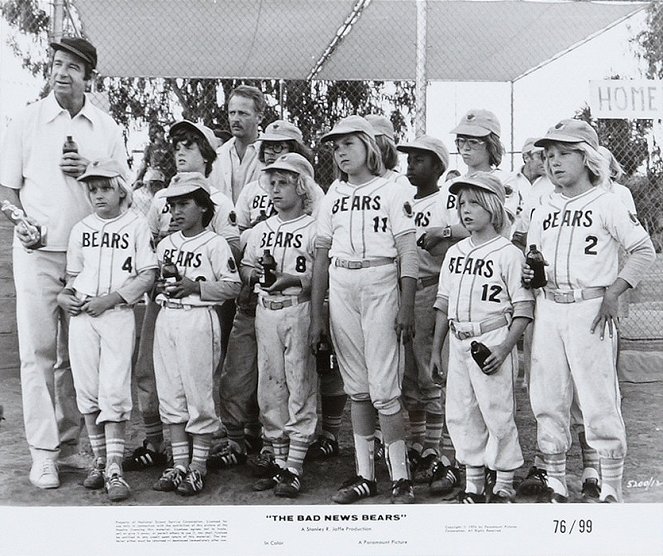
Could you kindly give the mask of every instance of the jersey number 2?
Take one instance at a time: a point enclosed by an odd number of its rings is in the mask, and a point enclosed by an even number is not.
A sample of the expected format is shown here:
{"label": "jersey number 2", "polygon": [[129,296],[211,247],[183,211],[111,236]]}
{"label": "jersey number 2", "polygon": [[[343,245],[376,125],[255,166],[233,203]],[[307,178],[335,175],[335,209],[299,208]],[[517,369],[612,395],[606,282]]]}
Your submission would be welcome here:
{"label": "jersey number 2", "polygon": [[596,247],[598,242],[598,238],[595,236],[590,235],[586,237],[586,242],[587,244],[585,248],[584,253],[590,255],[597,255],[598,253],[594,248]]}
{"label": "jersey number 2", "polygon": [[124,262],[121,268],[121,269],[126,271],[128,272],[132,272],[132,258],[130,255]]}

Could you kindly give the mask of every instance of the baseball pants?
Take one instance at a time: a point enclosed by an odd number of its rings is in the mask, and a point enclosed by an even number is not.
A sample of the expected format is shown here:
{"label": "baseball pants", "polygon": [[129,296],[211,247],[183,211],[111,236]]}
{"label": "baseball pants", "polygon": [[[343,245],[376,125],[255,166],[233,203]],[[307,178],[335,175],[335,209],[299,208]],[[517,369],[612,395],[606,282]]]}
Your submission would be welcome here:
{"label": "baseball pants", "polygon": [[13,269],[16,294],[16,310],[19,347],[22,400],[26,437],[33,460],[39,457],[53,459],[76,451],[82,424],[82,418],[76,406],[76,399],[67,350],[67,332],[68,324],[66,315],[57,304],[57,297],[64,285],[66,270],[66,256],[64,252],[35,251],[28,253],[20,245],[13,248]]}
{"label": "baseball pants", "polygon": [[153,347],[154,343],[154,332],[157,316],[161,308],[159,304],[149,299],[146,304],[141,330],[137,360],[134,369],[133,376],[136,386],[136,392],[139,410],[143,416],[158,418],[159,414],[159,406],[154,369]]}

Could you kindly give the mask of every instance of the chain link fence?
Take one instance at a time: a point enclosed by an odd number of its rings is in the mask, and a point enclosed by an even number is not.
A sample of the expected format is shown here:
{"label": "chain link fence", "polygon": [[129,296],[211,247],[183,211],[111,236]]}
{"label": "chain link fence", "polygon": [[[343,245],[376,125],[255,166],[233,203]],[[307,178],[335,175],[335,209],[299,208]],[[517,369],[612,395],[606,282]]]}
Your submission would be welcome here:
{"label": "chain link fence", "polygon": [[[465,92],[472,81],[485,81],[485,77],[473,75],[475,70],[490,76],[490,70],[501,67],[517,73],[516,65],[549,42],[562,53],[577,45],[579,38],[571,35],[572,24],[553,25],[531,45],[532,52],[511,53],[490,40],[490,25],[499,27],[502,35],[525,32],[516,24],[520,9],[529,9],[528,2],[451,2],[445,7],[463,14],[458,27],[450,29],[454,22],[439,18],[440,1],[330,0],[324,3],[314,0],[293,0],[289,3],[313,14],[328,10],[323,17],[339,19],[332,34],[322,41],[319,30],[292,26],[275,16],[280,8],[278,0],[250,1],[225,0],[223,18],[216,23],[217,36],[207,37],[204,26],[191,43],[185,31],[177,52],[188,65],[202,67],[207,45],[246,39],[246,57],[262,47],[257,25],[280,24],[279,38],[266,48],[284,75],[266,79],[227,77],[221,65],[216,76],[182,77],[175,75],[99,75],[92,89],[125,130],[134,169],[139,165],[142,150],[133,140],[155,122],[167,127],[180,117],[202,122],[213,129],[228,130],[225,100],[232,89],[241,83],[257,86],[265,93],[268,104],[262,128],[279,117],[291,121],[302,130],[305,142],[316,152],[316,178],[325,189],[333,179],[331,152],[318,140],[338,119],[351,114],[383,114],[392,121],[398,141],[410,139],[428,123],[429,133],[440,136],[455,155],[451,136],[447,134],[465,110],[473,106],[491,109],[500,115],[507,152],[501,168],[511,172],[520,170],[520,149],[525,137],[514,128],[514,118],[527,119],[522,102],[514,104],[514,79],[503,87],[498,107],[490,92],[475,95],[456,92],[454,98],[438,98],[429,84],[436,77],[426,74],[426,48],[415,48],[411,41],[422,41],[421,33],[409,33],[426,16],[428,51],[448,42],[447,65],[452,65],[456,57]],[[595,120],[586,104],[580,104],[536,130],[527,129],[527,136],[542,133],[562,117],[585,118],[596,127],[602,144],[610,149],[625,172],[619,181],[631,190],[641,223],[650,233],[658,253],[658,261],[630,296],[622,325],[623,337],[630,345],[663,350],[663,167],[659,140],[663,139],[661,120]],[[48,38],[63,35],[84,35],[92,27],[90,1],[57,0],[47,3],[36,0],[4,0],[1,10],[12,31],[4,48],[14,51],[34,74],[48,74]],[[663,4],[652,1],[631,25],[627,48],[632,59],[631,69],[588,76],[583,79],[661,79],[663,75]],[[109,0],[108,4],[125,5],[123,14],[135,12],[144,24],[143,31],[165,41],[171,30],[152,25],[150,17],[173,20],[175,28],[186,29],[197,11],[203,23],[213,15],[210,1],[192,3],[170,0],[129,3]],[[402,23],[402,32],[381,36],[381,41],[361,45],[362,36],[368,37],[368,15],[379,10]],[[402,80],[379,80],[367,73],[358,77],[369,59],[403,65]],[[325,68],[337,69],[343,58],[340,48],[354,42],[363,47],[362,56],[345,61],[350,69],[348,80],[324,80]],[[293,80],[295,54],[317,39],[327,47],[310,55],[310,74]],[[129,51],[125,64],[133,66],[159,54],[157,49]],[[558,97],[532,99],[528,105],[533,114],[562,101]],[[455,105],[448,123],[436,121],[436,105]],[[613,25],[597,20],[597,29],[588,29],[583,41],[601,34]],[[468,48],[482,48],[486,55],[472,62],[461,54]],[[129,21],[101,21],[110,36]],[[487,11],[504,9],[504,16],[485,23]],[[469,31],[486,24],[485,45],[476,34]],[[529,62],[532,68],[560,57],[556,55]],[[384,19],[376,18],[371,25],[382,25]],[[288,67],[289,56],[293,56],[293,68]],[[427,90],[427,103],[421,100]],[[35,91],[34,98],[44,91]]]}

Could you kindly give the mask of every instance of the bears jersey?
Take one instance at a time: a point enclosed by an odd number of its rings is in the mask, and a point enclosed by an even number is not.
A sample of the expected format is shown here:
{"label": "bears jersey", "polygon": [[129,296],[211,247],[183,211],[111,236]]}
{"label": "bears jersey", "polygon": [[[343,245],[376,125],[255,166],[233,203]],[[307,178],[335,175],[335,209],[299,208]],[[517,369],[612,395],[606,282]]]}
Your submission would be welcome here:
{"label": "bears jersey", "polygon": [[521,282],[522,268],[524,257],[521,251],[502,235],[478,246],[474,244],[471,237],[461,241],[448,250],[441,268],[437,297],[437,301],[448,300],[448,319],[463,322],[476,322],[496,317],[506,313],[513,314],[513,303],[534,300],[532,292],[524,288]]}
{"label": "bears jersey", "polygon": [[412,204],[412,195],[403,186],[380,177],[376,177],[368,182],[357,186],[338,180],[333,183],[321,203],[318,215],[318,237],[331,241],[330,256],[354,260],[397,256],[395,238],[415,231]]}
{"label": "bears jersey", "polygon": [[[236,221],[237,219],[232,202],[227,196],[217,190],[212,190],[211,199],[215,205],[215,213],[213,218],[207,228],[223,237],[230,242],[239,241],[239,232]],[[164,197],[166,193],[167,188],[156,192],[148,212],[148,221],[151,232],[156,236],[161,237],[167,235],[171,219],[170,208]]]}
{"label": "bears jersey", "polygon": [[251,227],[263,214],[269,217],[275,213],[269,191],[269,185],[267,180],[267,176],[262,175],[260,180],[257,180],[245,185],[240,193],[236,204],[237,224],[241,232]]}
{"label": "bears jersey", "polygon": [[[316,237],[316,222],[311,216],[303,215],[296,219],[285,222],[276,215],[260,223],[253,228],[242,262],[242,266],[254,267],[258,258],[268,249],[276,261],[277,271],[301,277],[303,285],[308,286],[311,280],[314,250],[314,245]],[[302,287],[283,289],[283,295],[297,295],[302,293]],[[258,289],[258,295],[272,298],[275,296]]]}
{"label": "bears jersey", "polygon": [[[67,256],[67,273],[76,277],[73,286],[77,293],[93,297],[107,294],[116,291],[128,281],[144,270],[157,267],[157,261],[152,244],[152,237],[145,218],[134,211],[128,210],[115,219],[105,220],[94,214],[88,216],[74,226],[70,235]],[[137,301],[128,299],[129,304]]]}
{"label": "bears jersey", "polygon": [[523,208],[520,219],[516,222],[516,232],[523,233],[527,233],[531,222],[531,218],[534,210],[544,203],[544,201],[554,193],[555,187],[547,176],[542,176],[534,181],[524,198],[523,203]]}
{"label": "bears jersey", "polygon": [[561,194],[553,195],[534,211],[527,239],[527,245],[535,244],[542,253],[549,266],[546,267],[549,287],[563,289],[580,289],[594,287],[609,287],[618,276],[618,254],[620,245],[628,252],[649,240],[648,234],[617,196],[597,186],[579,195],[569,198]]}
{"label": "bears jersey", "polygon": [[425,234],[428,228],[435,227],[445,227],[459,223],[458,213],[454,210],[447,210],[444,205],[444,194],[440,191],[439,191],[420,199],[414,198],[412,202],[414,214],[414,223],[418,250],[417,248],[419,263],[419,278],[422,279],[438,275],[443,258],[442,256],[434,256],[423,248],[423,242]]}
{"label": "bears jersey", "polygon": [[[157,247],[157,255],[160,266],[168,260],[175,264],[181,277],[185,277],[195,281],[212,282],[223,281],[240,283],[240,279],[233,255],[227,242],[224,238],[209,230],[206,230],[195,236],[187,237],[180,232],[173,233],[162,240]],[[180,299],[170,299],[170,301],[187,305],[204,306],[218,304],[218,301],[203,301],[199,295],[190,295]],[[162,301],[168,299],[164,294],[159,294],[156,301]]]}

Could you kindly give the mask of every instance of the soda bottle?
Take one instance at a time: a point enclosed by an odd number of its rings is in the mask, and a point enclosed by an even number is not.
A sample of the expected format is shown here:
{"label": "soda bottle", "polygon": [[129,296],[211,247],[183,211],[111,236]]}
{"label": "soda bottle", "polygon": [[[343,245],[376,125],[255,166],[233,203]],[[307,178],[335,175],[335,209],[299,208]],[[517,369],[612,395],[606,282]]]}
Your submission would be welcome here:
{"label": "soda bottle", "polygon": [[532,244],[526,257],[526,264],[534,271],[534,275],[530,283],[530,287],[535,288],[543,287],[547,284],[547,280],[545,270],[545,261],[541,252],[537,250],[536,245]]}
{"label": "soda bottle", "polygon": [[62,148],[63,154],[70,153],[78,153],[78,147],[76,143],[73,139],[73,136],[68,135],[64,143]]}
{"label": "soda bottle", "polygon": [[316,365],[317,372],[322,375],[331,373],[335,365],[334,358],[330,343],[326,336],[322,336],[317,344]]}
{"label": "soda bottle", "polygon": [[261,258],[261,263],[263,267],[263,275],[260,283],[262,287],[267,288],[273,285],[276,280],[276,262],[271,253],[269,249],[265,249],[262,257]]}
{"label": "soda bottle", "polygon": [[164,283],[166,293],[169,293],[169,287],[172,288],[173,284],[181,279],[179,272],[176,266],[169,257],[166,258],[162,267],[161,274],[162,279]]}
{"label": "soda bottle", "polygon": [[[471,354],[473,358],[479,367],[483,370],[484,365],[487,358],[491,355],[491,351],[483,344],[476,341],[471,341]],[[488,374],[493,374],[491,373],[485,373]]]}
{"label": "soda bottle", "polygon": [[5,213],[12,223],[16,226],[22,224],[28,232],[32,240],[31,244],[26,248],[33,249],[37,249],[46,245],[46,227],[32,224],[27,219],[24,211],[11,203],[7,200],[4,200],[0,206],[0,210]]}

